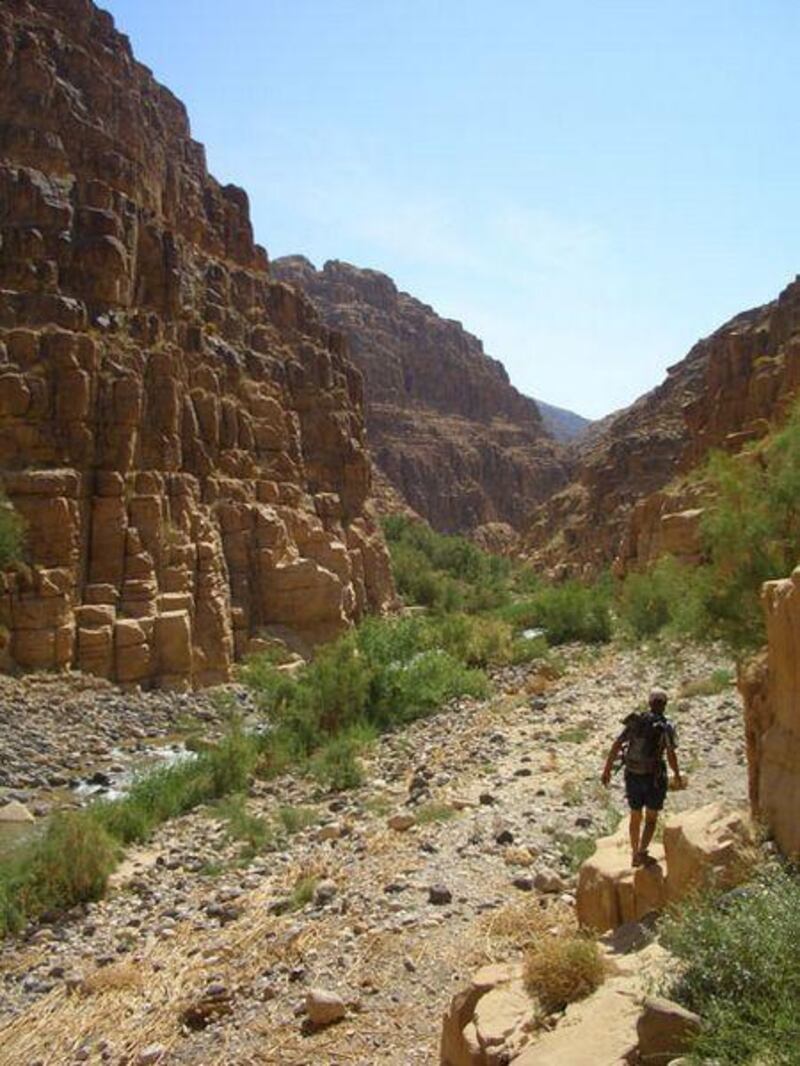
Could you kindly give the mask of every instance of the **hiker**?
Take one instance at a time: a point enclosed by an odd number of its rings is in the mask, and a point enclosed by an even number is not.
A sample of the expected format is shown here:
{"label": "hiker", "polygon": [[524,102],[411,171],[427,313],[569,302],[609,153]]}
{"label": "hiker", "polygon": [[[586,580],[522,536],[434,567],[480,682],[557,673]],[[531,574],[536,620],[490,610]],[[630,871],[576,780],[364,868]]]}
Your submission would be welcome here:
{"label": "hiker", "polygon": [[[603,785],[607,787],[619,756],[625,768],[625,788],[627,801],[631,811],[629,827],[633,866],[639,866],[653,861],[648,853],[648,848],[655,832],[658,816],[663,807],[668,786],[665,756],[674,775],[674,788],[682,789],[683,785],[675,750],[676,742],[674,726],[664,714],[669,697],[663,689],[655,688],[649,694],[649,708],[647,712],[630,714],[624,721],[624,728],[611,747],[601,778]],[[645,812],[642,831],[642,810]]]}

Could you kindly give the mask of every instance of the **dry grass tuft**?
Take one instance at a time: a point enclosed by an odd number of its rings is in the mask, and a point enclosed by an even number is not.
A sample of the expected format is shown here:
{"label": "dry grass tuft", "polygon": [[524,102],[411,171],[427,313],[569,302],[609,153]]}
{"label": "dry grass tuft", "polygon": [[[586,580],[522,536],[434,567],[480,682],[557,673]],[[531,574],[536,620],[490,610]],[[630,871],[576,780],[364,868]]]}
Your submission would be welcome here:
{"label": "dry grass tuft", "polygon": [[523,978],[526,989],[531,996],[537,1000],[543,1012],[549,1014],[562,1010],[569,1004],[584,998],[597,989],[604,981],[604,969],[597,942],[581,937],[560,938],[542,939],[528,950],[525,958]]}
{"label": "dry grass tuft", "polygon": [[143,975],[140,967],[130,963],[121,963],[101,968],[93,972],[81,981],[78,990],[82,995],[100,995],[107,992],[134,991],[140,990],[143,985]]}
{"label": "dry grass tuft", "polygon": [[507,957],[511,949],[520,949],[556,935],[573,932],[577,929],[574,911],[569,905],[557,900],[548,902],[543,906],[541,897],[532,897],[523,901],[509,904],[494,912],[485,919],[486,959],[494,961]]}

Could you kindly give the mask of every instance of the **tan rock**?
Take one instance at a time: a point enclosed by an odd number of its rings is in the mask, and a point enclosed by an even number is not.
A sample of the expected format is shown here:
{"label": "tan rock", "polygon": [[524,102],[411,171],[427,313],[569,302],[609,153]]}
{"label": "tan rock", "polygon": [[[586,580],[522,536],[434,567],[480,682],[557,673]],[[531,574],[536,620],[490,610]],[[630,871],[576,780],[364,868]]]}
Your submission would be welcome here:
{"label": "tan rock", "polygon": [[638,1051],[643,1062],[655,1066],[665,1066],[685,1051],[689,1051],[693,1039],[700,1030],[701,1020],[699,1016],[672,1001],[658,997],[647,997],[637,1023]]}
{"label": "tan rock", "polygon": [[667,869],[667,894],[670,901],[679,901],[698,888],[707,887],[726,889],[741,883],[753,869],[755,859],[753,826],[746,812],[729,810],[719,803],[714,803],[669,817],[665,823],[663,838]]}
{"label": "tan rock", "polygon": [[398,812],[391,815],[387,820],[387,825],[392,829],[398,832],[404,832],[408,830],[416,824],[416,819],[413,814],[406,812]]}
{"label": "tan rock", "polygon": [[33,823],[35,821],[34,817],[28,809],[21,803],[13,799],[0,807],[0,823],[17,824]]}
{"label": "tan rock", "polygon": [[667,900],[666,878],[663,849],[658,845],[651,847],[654,864],[633,868],[630,864],[630,847],[627,824],[623,824],[614,836],[597,839],[595,853],[582,866],[579,873],[576,898],[577,915],[581,926],[601,933],[615,928],[625,922],[636,921],[651,912],[663,909]]}
{"label": "tan rock", "polygon": [[339,1021],[344,1018],[347,1013],[345,1003],[339,995],[325,990],[312,988],[307,991],[305,1003],[306,1012],[311,1023],[317,1027],[323,1027]]}

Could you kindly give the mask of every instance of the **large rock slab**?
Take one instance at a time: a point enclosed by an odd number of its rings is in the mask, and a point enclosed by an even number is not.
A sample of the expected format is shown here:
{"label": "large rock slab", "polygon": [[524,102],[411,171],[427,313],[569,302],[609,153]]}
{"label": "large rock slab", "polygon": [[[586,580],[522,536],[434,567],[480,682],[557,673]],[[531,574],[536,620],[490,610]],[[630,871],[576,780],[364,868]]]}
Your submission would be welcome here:
{"label": "large rock slab", "polygon": [[746,734],[751,806],[755,815],[768,827],[784,854],[800,857],[800,677],[800,567],[787,579],[765,583],[762,600],[766,618],[768,643],[766,653],[739,672],[739,687],[745,701]]}
{"label": "large rock slab", "polygon": [[496,964],[485,967],[478,971],[467,988],[454,997],[443,1019],[440,1053],[440,1066],[501,1066],[515,1058],[528,1039],[533,1027],[534,1006],[523,987],[521,965]]}
{"label": "large rock slab", "polygon": [[666,821],[663,836],[667,870],[667,896],[670,901],[677,902],[687,897],[696,890],[708,887],[723,890],[741,883],[752,869],[755,859],[755,840],[753,826],[746,811],[728,810],[722,803],[712,803],[700,808],[690,810],[670,817]]}
{"label": "large rock slab", "polygon": [[666,877],[663,848],[657,845],[650,849],[655,861],[650,865],[633,868],[630,864],[630,847],[626,822],[613,836],[598,839],[595,852],[582,866],[579,874],[576,898],[576,907],[579,924],[600,934],[627,922],[636,922],[650,912],[663,909],[667,900]]}

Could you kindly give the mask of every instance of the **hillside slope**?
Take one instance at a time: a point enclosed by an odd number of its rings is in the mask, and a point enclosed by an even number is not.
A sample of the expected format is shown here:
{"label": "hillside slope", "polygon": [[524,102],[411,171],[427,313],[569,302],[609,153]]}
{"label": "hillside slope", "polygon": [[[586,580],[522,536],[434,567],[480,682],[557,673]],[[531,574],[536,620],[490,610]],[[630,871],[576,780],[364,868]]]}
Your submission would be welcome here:
{"label": "hillside slope", "polygon": [[577,446],[577,472],[571,483],[541,506],[523,537],[526,553],[544,565],[566,565],[573,570],[596,569],[615,562],[622,567],[647,561],[664,550],[692,551],[691,515],[695,519],[702,492],[682,480],[714,447],[735,451],[766,432],[771,422],[782,415],[800,385],[800,281],[794,280],[772,303],[741,313],[695,345],[682,361],[670,368],[664,382],[630,406],[594,426]]}
{"label": "hillside slope", "polygon": [[501,364],[485,355],[481,341],[463,329],[460,323],[441,318],[430,307],[398,289],[388,275],[331,260],[319,271],[301,255],[274,260],[275,275],[300,287],[311,297],[326,323],[347,335],[353,358],[364,374],[368,439],[378,468],[412,508],[442,531],[465,531],[497,520],[521,527],[532,508],[566,480],[567,462],[561,449],[549,436],[536,403],[513,389]]}

